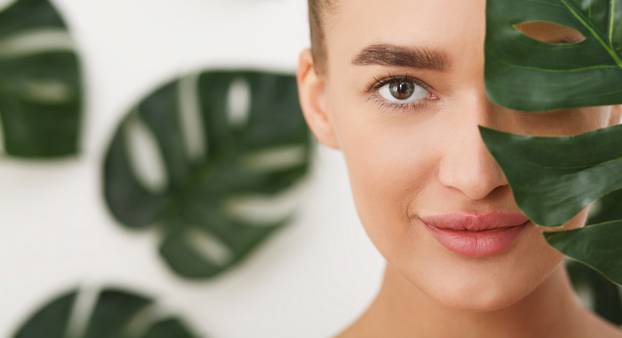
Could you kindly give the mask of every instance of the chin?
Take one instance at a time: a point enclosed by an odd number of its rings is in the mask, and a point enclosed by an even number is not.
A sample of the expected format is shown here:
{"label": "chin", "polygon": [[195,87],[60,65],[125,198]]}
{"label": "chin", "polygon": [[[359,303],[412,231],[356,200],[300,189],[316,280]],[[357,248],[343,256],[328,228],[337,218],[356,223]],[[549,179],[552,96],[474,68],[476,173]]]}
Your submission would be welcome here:
{"label": "chin", "polygon": [[430,297],[434,301],[445,307],[467,311],[486,312],[494,311],[509,307],[527,296],[546,278],[547,272],[551,268],[548,263],[544,266],[532,265],[532,269],[519,265],[514,269],[506,269],[507,265],[491,266],[482,269],[472,270],[472,267],[466,267],[461,271],[461,267],[456,267],[452,273],[443,272],[412,275],[411,282]]}
{"label": "chin", "polygon": [[464,258],[449,252],[432,240],[419,242],[421,249],[407,260],[415,263],[401,264],[402,270],[411,282],[430,297],[446,307],[468,311],[486,312],[499,310],[510,306],[522,300],[537,289],[556,269],[563,265],[563,255],[548,245],[536,227],[530,227],[507,253],[486,259],[476,258]]}
{"label": "chin", "polygon": [[483,312],[487,312],[499,310],[508,307],[522,299],[528,294],[527,290],[521,292],[520,287],[518,291],[516,288],[508,288],[498,287],[493,289],[477,290],[462,290],[460,287],[453,290],[436,290],[439,291],[447,291],[440,294],[433,295],[439,302],[450,308],[468,311]]}

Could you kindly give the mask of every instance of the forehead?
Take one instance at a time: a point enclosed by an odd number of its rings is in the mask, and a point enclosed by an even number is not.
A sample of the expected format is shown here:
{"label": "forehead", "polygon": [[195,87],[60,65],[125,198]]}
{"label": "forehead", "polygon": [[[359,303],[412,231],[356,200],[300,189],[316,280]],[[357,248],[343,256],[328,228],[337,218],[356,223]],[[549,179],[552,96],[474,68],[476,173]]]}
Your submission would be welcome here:
{"label": "forehead", "polygon": [[428,47],[445,50],[451,59],[467,57],[469,52],[479,52],[483,44],[485,33],[485,0],[338,0],[335,9],[326,25],[326,41],[329,57],[351,57],[363,47],[375,43],[387,43],[406,46]]}

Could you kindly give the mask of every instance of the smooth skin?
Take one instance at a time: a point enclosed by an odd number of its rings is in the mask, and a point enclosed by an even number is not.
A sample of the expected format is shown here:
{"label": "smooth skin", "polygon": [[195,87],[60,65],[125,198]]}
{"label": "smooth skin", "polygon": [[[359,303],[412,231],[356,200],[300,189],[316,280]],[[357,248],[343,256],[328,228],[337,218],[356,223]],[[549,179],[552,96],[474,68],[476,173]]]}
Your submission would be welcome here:
{"label": "smooth skin", "polygon": [[[301,51],[297,72],[299,97],[307,124],[320,143],[343,154],[358,215],[367,234],[387,263],[381,288],[373,301],[360,317],[338,333],[337,338],[402,338],[470,338],[555,338],[622,337],[622,332],[583,306],[572,288],[563,264],[564,256],[545,241],[541,232],[584,226],[589,209],[583,210],[561,228],[546,228],[530,223],[510,249],[500,254],[481,258],[470,258],[453,253],[438,243],[416,216],[458,211],[481,212],[492,210],[519,211],[505,176],[485,147],[477,127],[481,125],[519,134],[542,135],[574,135],[619,123],[622,105],[604,106],[533,113],[514,111],[491,102],[485,94],[484,72],[485,0],[338,0],[336,10],[327,16],[326,27],[327,64],[324,72],[316,72],[309,48]],[[353,62],[362,50],[373,44],[388,44],[405,48],[423,47],[445,54],[448,65],[445,69],[425,69],[402,65]],[[404,88],[415,88],[411,96],[392,95],[387,84],[367,90],[369,85],[390,76],[409,76],[406,80],[395,80]],[[568,41],[577,40],[567,31],[531,26],[533,38]],[[410,78],[418,79],[420,86]]]}

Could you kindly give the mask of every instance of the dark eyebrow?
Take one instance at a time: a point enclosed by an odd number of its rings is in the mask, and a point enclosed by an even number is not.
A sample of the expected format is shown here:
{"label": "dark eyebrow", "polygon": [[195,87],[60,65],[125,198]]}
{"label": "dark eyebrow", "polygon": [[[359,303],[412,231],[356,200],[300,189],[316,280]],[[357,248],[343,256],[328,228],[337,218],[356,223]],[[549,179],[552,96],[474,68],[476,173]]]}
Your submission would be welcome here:
{"label": "dark eyebrow", "polygon": [[448,58],[446,53],[436,50],[420,47],[405,47],[388,44],[373,44],[365,48],[353,58],[352,63],[355,65],[379,65],[428,69],[442,71],[447,69],[449,65]]}

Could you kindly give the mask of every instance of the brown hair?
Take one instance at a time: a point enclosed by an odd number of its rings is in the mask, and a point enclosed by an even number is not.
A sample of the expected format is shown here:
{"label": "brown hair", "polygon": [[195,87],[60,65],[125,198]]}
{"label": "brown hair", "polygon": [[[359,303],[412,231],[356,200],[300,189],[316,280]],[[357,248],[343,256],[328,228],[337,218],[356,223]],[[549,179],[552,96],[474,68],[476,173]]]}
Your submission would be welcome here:
{"label": "brown hair", "polygon": [[327,58],[325,40],[325,20],[327,11],[333,8],[335,0],[308,0],[308,10],[310,31],[311,49],[315,71],[320,74],[323,74],[325,70]]}

